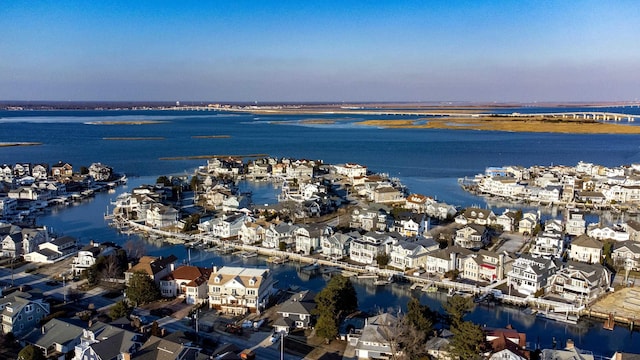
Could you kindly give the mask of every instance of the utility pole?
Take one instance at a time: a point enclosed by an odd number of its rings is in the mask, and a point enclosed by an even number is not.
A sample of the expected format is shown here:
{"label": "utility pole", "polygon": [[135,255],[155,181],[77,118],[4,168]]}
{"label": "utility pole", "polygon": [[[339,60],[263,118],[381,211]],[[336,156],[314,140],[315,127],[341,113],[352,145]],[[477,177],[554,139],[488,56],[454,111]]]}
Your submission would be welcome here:
{"label": "utility pole", "polygon": [[281,331],[281,360],[284,360],[284,337],[285,331]]}

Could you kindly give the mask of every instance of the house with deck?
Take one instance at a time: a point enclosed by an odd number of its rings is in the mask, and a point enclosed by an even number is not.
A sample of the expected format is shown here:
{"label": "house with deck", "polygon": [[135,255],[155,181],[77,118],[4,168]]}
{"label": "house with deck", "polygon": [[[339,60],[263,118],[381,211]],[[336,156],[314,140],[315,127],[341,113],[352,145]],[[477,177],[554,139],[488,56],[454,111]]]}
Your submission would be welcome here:
{"label": "house with deck", "polygon": [[175,268],[170,274],[160,280],[159,285],[162,297],[172,297],[183,296],[185,299],[185,303],[192,305],[195,304],[200,304],[204,302],[208,299],[208,281],[212,270],[208,268],[186,265]]}
{"label": "house with deck", "polygon": [[520,293],[526,295],[532,295],[539,291],[547,286],[548,280],[557,270],[559,266],[555,260],[538,257],[534,257],[528,254],[523,254],[513,262],[511,270],[507,274],[507,282],[508,286],[513,288]]}
{"label": "house with deck", "polygon": [[272,275],[269,269],[265,268],[249,268],[225,266],[220,268],[214,267],[208,281],[209,306],[226,314],[243,315],[249,312],[254,313],[259,313],[264,310],[270,298],[274,293],[274,284]]}
{"label": "house with deck", "polygon": [[600,263],[603,255],[603,243],[600,241],[585,234],[583,234],[571,241],[568,259],[593,264]]}
{"label": "house with deck", "polygon": [[50,313],[50,304],[42,299],[32,299],[30,294],[15,292],[0,299],[0,312],[2,315],[2,330],[4,334],[13,333],[18,339],[40,325],[40,321]]}
{"label": "house with deck", "polygon": [[588,264],[570,261],[559,269],[556,273],[550,276],[547,291],[547,293],[551,293],[573,302],[577,305],[587,305],[601,295],[607,292],[611,284],[611,273],[603,266],[599,264]]}

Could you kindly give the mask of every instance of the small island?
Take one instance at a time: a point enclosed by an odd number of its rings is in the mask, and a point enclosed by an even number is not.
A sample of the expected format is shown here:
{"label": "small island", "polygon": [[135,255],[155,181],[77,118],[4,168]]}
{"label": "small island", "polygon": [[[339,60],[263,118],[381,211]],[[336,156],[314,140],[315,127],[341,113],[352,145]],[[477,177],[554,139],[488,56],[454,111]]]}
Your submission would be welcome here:
{"label": "small island", "polygon": [[0,147],[6,147],[25,146],[35,146],[42,145],[42,143],[38,142],[0,142]]}

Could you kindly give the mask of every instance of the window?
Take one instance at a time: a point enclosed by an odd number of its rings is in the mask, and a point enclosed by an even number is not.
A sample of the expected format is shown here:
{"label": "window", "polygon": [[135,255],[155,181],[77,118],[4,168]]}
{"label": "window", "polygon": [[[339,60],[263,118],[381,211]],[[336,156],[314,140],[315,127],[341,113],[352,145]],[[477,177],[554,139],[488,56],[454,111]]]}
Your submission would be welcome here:
{"label": "window", "polygon": [[32,321],[33,320],[33,316],[29,316],[27,319],[27,321]]}

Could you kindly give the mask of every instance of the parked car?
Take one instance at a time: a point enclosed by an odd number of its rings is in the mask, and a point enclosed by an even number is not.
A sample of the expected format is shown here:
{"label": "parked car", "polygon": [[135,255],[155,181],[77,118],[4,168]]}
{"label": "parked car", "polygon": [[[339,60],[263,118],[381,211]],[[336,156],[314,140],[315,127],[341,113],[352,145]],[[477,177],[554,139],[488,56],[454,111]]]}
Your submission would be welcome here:
{"label": "parked car", "polygon": [[226,325],[225,330],[225,331],[229,333],[238,335],[242,335],[243,332],[242,327],[230,323]]}

